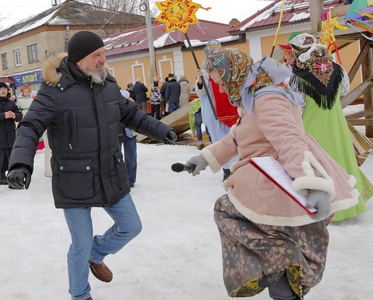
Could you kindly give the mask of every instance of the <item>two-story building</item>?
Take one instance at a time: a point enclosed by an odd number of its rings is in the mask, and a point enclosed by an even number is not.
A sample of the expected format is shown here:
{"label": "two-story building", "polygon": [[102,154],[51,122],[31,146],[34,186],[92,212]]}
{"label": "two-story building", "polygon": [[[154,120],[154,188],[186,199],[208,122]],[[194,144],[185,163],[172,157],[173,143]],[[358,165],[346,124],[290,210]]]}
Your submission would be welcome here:
{"label": "two-story building", "polygon": [[88,30],[93,31],[102,36],[140,26],[146,23],[144,16],[133,14],[115,12],[72,0],[68,0],[60,4],[53,6],[49,9],[39,14],[32,16],[17,23],[5,29],[0,32],[0,80],[11,84],[17,94],[19,94],[20,87],[25,84],[29,84],[32,90],[38,90],[42,81],[41,63],[48,55],[66,51],[69,38],[76,32],[82,30]]}

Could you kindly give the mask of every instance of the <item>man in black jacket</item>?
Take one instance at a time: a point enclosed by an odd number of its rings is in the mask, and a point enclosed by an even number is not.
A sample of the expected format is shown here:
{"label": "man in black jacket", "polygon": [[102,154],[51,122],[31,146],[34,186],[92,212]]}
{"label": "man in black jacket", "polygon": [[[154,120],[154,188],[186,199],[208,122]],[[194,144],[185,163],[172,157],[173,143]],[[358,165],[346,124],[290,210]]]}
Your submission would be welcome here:
{"label": "man in black jacket", "polygon": [[142,78],[138,78],[133,86],[133,91],[135,94],[135,100],[138,106],[143,112],[147,113],[147,103],[148,99],[147,95],[148,89],[144,84],[141,79]]}
{"label": "man in black jacket", "polygon": [[167,85],[166,96],[166,100],[169,104],[169,109],[170,113],[174,112],[175,110],[179,109],[180,105],[180,100],[181,88],[180,84],[176,79],[174,74],[169,74],[169,80]]}
{"label": "man in black jacket", "polygon": [[10,156],[12,147],[15,140],[15,134],[16,122],[19,122],[22,118],[22,113],[17,106],[14,101],[10,100],[10,90],[5,82],[0,82],[0,185],[8,185],[5,173],[8,168],[8,163]]}
{"label": "man in black jacket", "polygon": [[[64,210],[65,217],[71,236],[72,243],[68,253],[69,292],[73,300],[91,299],[88,277],[90,268],[94,276],[105,282],[111,282],[113,274],[103,261],[108,254],[113,254],[120,250],[141,231],[142,225],[131,197],[126,167],[121,153],[118,147],[118,129],[120,125],[168,144],[173,144],[178,137],[172,128],[145,114],[131,101],[123,97],[115,79],[107,72],[104,43],[97,34],[87,31],[79,31],[71,37],[68,44],[68,56],[61,54],[47,60],[43,65],[44,82],[26,115],[19,125],[9,165],[8,181],[10,186],[16,188],[29,187],[33,168],[33,161],[39,139],[47,128],[49,145],[52,151],[51,165],[52,173],[52,188],[55,206]],[[91,207],[103,207],[114,221],[114,225],[102,235],[93,236],[91,213]]]}

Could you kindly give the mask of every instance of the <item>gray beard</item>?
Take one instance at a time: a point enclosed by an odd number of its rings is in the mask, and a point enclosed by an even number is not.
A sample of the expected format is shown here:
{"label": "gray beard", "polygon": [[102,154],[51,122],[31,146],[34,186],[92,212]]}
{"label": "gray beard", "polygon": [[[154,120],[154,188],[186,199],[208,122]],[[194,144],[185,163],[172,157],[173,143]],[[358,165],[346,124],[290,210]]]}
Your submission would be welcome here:
{"label": "gray beard", "polygon": [[104,68],[99,72],[91,72],[86,70],[86,65],[84,61],[83,62],[81,66],[81,71],[86,75],[91,77],[91,81],[95,83],[102,84],[105,80],[108,74],[106,69]]}

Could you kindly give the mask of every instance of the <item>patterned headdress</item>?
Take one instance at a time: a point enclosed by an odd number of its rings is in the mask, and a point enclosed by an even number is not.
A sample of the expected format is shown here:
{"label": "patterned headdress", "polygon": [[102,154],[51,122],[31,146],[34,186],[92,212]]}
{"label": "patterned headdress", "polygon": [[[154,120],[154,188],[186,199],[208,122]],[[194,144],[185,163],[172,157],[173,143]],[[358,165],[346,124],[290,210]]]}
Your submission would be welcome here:
{"label": "patterned headdress", "polygon": [[294,37],[289,43],[293,49],[296,59],[293,72],[298,76],[296,89],[313,98],[319,107],[331,109],[335,102],[339,87],[342,80],[342,70],[340,66],[334,63],[332,58],[328,53],[327,49],[323,44],[318,44],[315,37],[307,33],[303,33]]}
{"label": "patterned headdress", "polygon": [[212,61],[214,66],[216,67],[224,84],[230,99],[232,105],[237,106],[241,103],[242,100],[240,95],[240,91],[245,82],[247,75],[249,74],[250,68],[253,64],[252,58],[247,54],[237,49],[231,48],[233,49],[224,49],[214,53],[207,58]]}
{"label": "patterned headdress", "polygon": [[206,56],[206,58],[210,56],[212,54],[220,50],[221,48],[221,44],[218,40],[214,39],[213,39],[208,42],[203,50]]}

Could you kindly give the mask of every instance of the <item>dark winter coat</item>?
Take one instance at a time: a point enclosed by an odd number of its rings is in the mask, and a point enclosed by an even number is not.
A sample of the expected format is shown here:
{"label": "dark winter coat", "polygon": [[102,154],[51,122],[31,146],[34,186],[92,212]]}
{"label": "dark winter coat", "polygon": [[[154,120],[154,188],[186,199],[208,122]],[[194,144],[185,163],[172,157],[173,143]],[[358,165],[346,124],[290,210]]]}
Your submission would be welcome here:
{"label": "dark winter coat", "polygon": [[136,95],[133,91],[132,89],[127,89],[128,93],[129,91],[130,96],[134,102],[135,100],[136,102]]}
{"label": "dark winter coat", "polygon": [[126,99],[121,95],[119,86],[112,76],[108,75],[103,84],[92,83],[77,67],[61,54],[57,57],[46,62],[43,67],[44,82],[29,110],[17,129],[17,136],[9,163],[9,170],[21,165],[33,170],[33,162],[37,144],[44,131],[47,129],[49,145],[52,151],[51,165],[52,173],[52,189],[56,208],[65,208],[101,206],[111,206],[121,199],[129,191],[127,170],[118,146],[118,132],[120,124],[137,132],[162,141],[167,134],[172,128],[145,114],[137,108],[136,104]]}
{"label": "dark winter coat", "polygon": [[[15,122],[19,122],[22,118],[22,113],[14,102],[8,99],[9,98],[0,97],[0,148],[12,148],[15,140],[15,133],[16,127]],[[16,118],[14,119],[5,119],[5,111],[14,111]]]}
{"label": "dark winter coat", "polygon": [[135,94],[136,102],[140,103],[148,100],[147,95],[148,89],[143,83],[137,82],[136,82],[133,87],[133,91]]}
{"label": "dark winter coat", "polygon": [[181,92],[181,88],[180,83],[177,82],[176,79],[172,79],[171,81],[170,79],[167,85],[166,97],[166,101],[173,103],[179,102],[179,100]]}
{"label": "dark winter coat", "polygon": [[168,101],[165,99],[168,99],[166,94],[167,90],[168,81],[165,81],[162,86],[160,90],[161,96],[162,96],[164,101]]}

